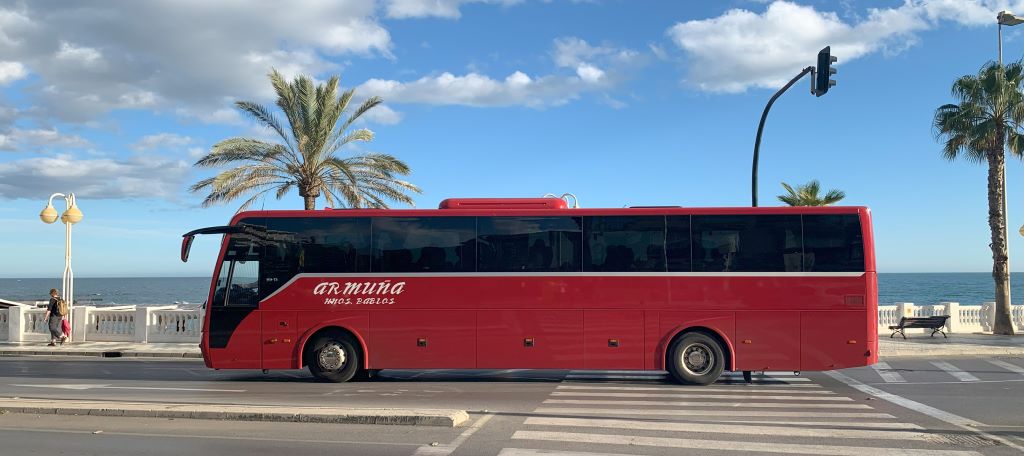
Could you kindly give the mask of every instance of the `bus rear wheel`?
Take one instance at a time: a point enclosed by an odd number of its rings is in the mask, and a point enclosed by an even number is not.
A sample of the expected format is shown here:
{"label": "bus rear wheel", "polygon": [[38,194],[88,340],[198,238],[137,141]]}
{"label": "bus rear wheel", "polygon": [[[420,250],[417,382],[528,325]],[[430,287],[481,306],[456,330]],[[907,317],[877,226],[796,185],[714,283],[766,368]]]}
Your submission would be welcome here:
{"label": "bus rear wheel", "polygon": [[718,341],[704,333],[696,332],[690,332],[676,339],[670,348],[667,366],[669,372],[680,384],[705,385],[714,383],[724,371],[725,363],[724,351]]}
{"label": "bus rear wheel", "polygon": [[309,370],[315,378],[321,381],[340,383],[349,381],[359,372],[361,363],[360,356],[356,343],[349,336],[341,334],[326,334],[318,337],[309,345],[306,358]]}

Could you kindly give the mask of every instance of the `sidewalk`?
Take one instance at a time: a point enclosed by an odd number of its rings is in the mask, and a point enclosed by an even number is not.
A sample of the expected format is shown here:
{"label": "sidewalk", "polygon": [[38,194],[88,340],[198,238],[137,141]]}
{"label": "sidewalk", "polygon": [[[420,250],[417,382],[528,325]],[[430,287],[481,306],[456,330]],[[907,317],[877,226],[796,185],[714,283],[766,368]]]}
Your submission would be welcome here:
{"label": "sidewalk", "polygon": [[70,342],[60,346],[49,347],[45,342],[0,342],[0,356],[51,355],[108,357],[153,357],[176,358],[201,358],[199,347],[197,343],[143,343],[121,342]]}
{"label": "sidewalk", "polygon": [[906,341],[898,335],[893,339],[879,333],[879,358],[914,357],[945,357],[962,355],[1013,356],[1024,356],[1024,335],[1007,336],[975,333],[977,334],[950,334],[948,338],[943,338],[940,333],[931,338],[926,334],[916,334],[908,335]]}

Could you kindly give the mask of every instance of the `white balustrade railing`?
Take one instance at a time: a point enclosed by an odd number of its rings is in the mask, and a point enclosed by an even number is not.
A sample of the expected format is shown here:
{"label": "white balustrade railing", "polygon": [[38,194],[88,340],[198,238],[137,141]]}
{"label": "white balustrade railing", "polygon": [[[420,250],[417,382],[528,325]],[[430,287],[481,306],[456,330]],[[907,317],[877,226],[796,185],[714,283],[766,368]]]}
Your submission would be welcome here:
{"label": "white balustrade railing", "polygon": [[135,341],[135,314],[134,310],[93,310],[87,313],[86,340],[95,341],[119,341],[130,342]]}
{"label": "white balustrade railing", "polygon": [[0,340],[8,340],[9,328],[9,310],[5,308],[0,310]]}
{"label": "white balustrade railing", "polygon": [[[200,335],[203,315],[201,309],[180,309],[175,306],[150,307],[123,306],[115,308],[99,308],[88,306],[76,306],[73,310],[72,341],[138,342],[165,342],[198,343]],[[896,325],[901,317],[950,315],[945,331],[952,333],[990,332],[993,326],[995,303],[987,302],[980,305],[961,305],[955,302],[947,302],[930,305],[918,305],[903,302],[892,305],[879,305],[878,310],[878,329],[880,338],[889,335],[888,326]],[[22,306],[0,309],[0,341],[29,342],[49,340],[48,325],[44,318],[45,309]],[[1019,332],[1024,331],[1024,305],[1014,305],[1011,312],[1014,327]],[[919,333],[927,330],[908,330],[907,333]]]}

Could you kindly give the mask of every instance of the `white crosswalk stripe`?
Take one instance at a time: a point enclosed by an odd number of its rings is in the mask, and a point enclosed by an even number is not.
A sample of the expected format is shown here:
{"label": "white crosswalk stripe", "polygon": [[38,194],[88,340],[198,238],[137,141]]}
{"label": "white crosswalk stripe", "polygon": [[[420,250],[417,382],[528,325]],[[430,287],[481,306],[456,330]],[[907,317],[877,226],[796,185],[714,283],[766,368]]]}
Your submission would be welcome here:
{"label": "white crosswalk stripe", "polygon": [[930,361],[931,364],[948,373],[962,382],[973,382],[980,381],[979,378],[947,362],[941,361]]}
{"label": "white crosswalk stripe", "polygon": [[741,451],[758,453],[807,454],[849,456],[860,456],[865,454],[882,453],[889,455],[914,456],[981,456],[977,452],[967,451],[928,449],[902,449],[859,446],[848,446],[805,444],[788,444],[769,442],[755,442],[727,441],[640,436],[540,431],[517,431],[512,436],[512,440],[528,440],[615,445],[630,448],[637,446],[645,446],[696,450]]}
{"label": "white crosswalk stripe", "polygon": [[872,366],[872,367],[885,382],[890,383],[902,383],[906,382],[905,378],[897,372],[893,371],[889,364],[885,362],[879,362]]}
{"label": "white crosswalk stripe", "polygon": [[665,398],[688,399],[742,399],[765,400],[823,401],[853,401],[850,398],[838,396],[800,396],[778,395],[736,394],[682,394],[673,392],[667,393],[650,393],[616,392],[572,391],[556,391],[550,394],[556,396],[612,397],[637,398]]}
{"label": "white crosswalk stripe", "polygon": [[[561,384],[555,389],[560,390],[592,390],[590,389],[613,391],[649,391],[691,393],[709,393],[726,392],[735,393],[738,389],[734,386],[708,386],[696,388],[692,386],[673,386],[669,385],[659,386],[616,386],[597,384]],[[769,393],[774,394],[802,394],[825,395],[835,395],[835,393],[821,388],[816,385],[812,385],[818,388],[789,388],[783,389],[774,385],[755,385],[742,388],[742,393],[751,394]],[[799,385],[803,386],[813,386],[811,385]]]}
{"label": "white crosswalk stripe", "polygon": [[[893,415],[880,412],[857,399],[838,394],[805,377],[797,377],[792,373],[769,373],[784,384],[731,384],[727,382],[704,387],[646,383],[570,382],[568,376],[512,435],[513,446],[535,446],[539,448],[504,448],[498,456],[618,456],[659,452],[702,454],[710,451],[789,454],[856,455],[877,453],[911,456],[974,456],[979,452],[951,449],[919,425],[900,421]],[[621,372],[625,376],[653,377],[650,373]],[[588,375],[621,375],[617,372],[592,372]],[[877,372],[893,373],[888,365],[882,365]],[[555,445],[575,451],[544,449]]]}
{"label": "white crosswalk stripe", "polygon": [[997,360],[986,360],[990,363],[994,365],[1002,368],[1011,372],[1019,374],[1024,375],[1024,367],[1018,366],[1005,361]]}
{"label": "white crosswalk stripe", "polygon": [[[653,382],[661,382],[670,380],[668,373],[664,371],[648,371],[626,370],[622,371],[606,370],[573,370],[566,374],[565,380],[610,381],[632,381],[645,380]],[[783,372],[770,371],[762,373],[753,373],[753,384],[777,384],[810,383],[809,379],[797,376],[795,372]],[[722,374],[718,383],[726,384],[733,383],[745,383],[741,372],[727,372]]]}
{"label": "white crosswalk stripe", "polygon": [[[736,410],[704,410],[682,409],[662,409],[650,408],[636,409],[614,408],[564,407],[547,407],[543,406],[536,409],[534,413],[549,415],[588,415],[611,416],[669,416],[679,418],[695,417],[699,418],[708,417],[778,417],[801,418],[847,418],[870,419],[892,419],[896,417],[886,413],[872,412],[830,412],[796,411],[754,410],[745,410],[739,415]],[[824,422],[828,425],[832,422]]]}
{"label": "white crosswalk stripe", "polygon": [[814,408],[837,409],[870,409],[870,406],[863,404],[847,404],[787,403],[733,402],[726,401],[714,402],[692,401],[655,401],[633,400],[586,400],[564,399],[547,399],[542,403],[550,404],[608,405],[655,406],[659,405],[683,407],[718,407],[741,408]]}

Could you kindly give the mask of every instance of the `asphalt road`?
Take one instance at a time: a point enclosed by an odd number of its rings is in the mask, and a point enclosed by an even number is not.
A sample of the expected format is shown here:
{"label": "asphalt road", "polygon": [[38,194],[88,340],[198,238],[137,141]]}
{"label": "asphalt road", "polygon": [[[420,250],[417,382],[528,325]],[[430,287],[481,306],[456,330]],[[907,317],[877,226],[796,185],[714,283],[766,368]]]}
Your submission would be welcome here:
{"label": "asphalt road", "polygon": [[896,448],[908,455],[1024,454],[1024,358],[961,358],[944,360],[900,359],[881,366],[796,376],[786,372],[757,377],[753,386],[733,380],[706,387],[686,387],[666,383],[659,373],[592,373],[581,371],[385,371],[377,380],[345,384],[316,383],[306,372],[213,371],[191,361],[72,358],[0,358],[0,396],[135,401],[416,408],[462,408],[471,412],[472,420],[459,428],[211,421],[12,414],[0,414],[0,454],[167,455],[271,454],[432,455],[566,456],[637,454],[641,455],[829,454],[885,454]]}

